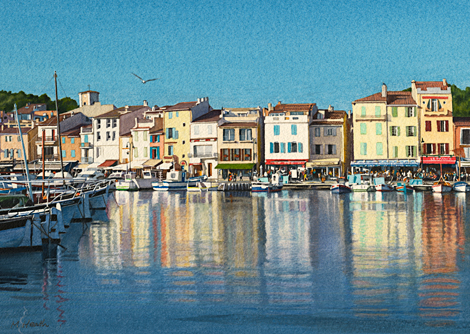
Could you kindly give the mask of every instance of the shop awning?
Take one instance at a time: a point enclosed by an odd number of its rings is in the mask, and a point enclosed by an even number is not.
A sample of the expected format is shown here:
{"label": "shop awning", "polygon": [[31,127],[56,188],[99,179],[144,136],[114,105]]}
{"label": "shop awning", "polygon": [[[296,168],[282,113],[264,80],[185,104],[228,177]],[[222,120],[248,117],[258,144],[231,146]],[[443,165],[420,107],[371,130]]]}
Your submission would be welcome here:
{"label": "shop awning", "polygon": [[242,164],[219,164],[214,168],[219,169],[223,169],[240,170],[249,170],[253,168],[255,164],[253,163],[248,163]]}
{"label": "shop awning", "polygon": [[268,165],[306,165],[304,164],[308,161],[306,160],[279,160],[267,159],[265,164]]}
{"label": "shop awning", "polygon": [[172,163],[164,163],[160,164],[157,168],[157,169],[162,170],[168,170],[172,167]]}
{"label": "shop awning", "polygon": [[401,159],[395,160],[390,159],[388,160],[359,160],[351,162],[351,166],[354,167],[419,167],[419,162],[415,160],[399,160]]}
{"label": "shop awning", "polygon": [[96,167],[100,168],[104,168],[111,167],[115,166],[118,162],[118,160],[105,160],[105,161]]}
{"label": "shop awning", "polygon": [[157,166],[163,163],[163,161],[161,160],[153,159],[149,159],[143,163],[143,167],[150,167],[152,168]]}
{"label": "shop awning", "polygon": [[127,171],[129,166],[129,164],[120,164],[115,166],[111,169],[118,171]]}
{"label": "shop awning", "polygon": [[423,164],[455,164],[456,162],[456,157],[446,156],[440,156],[442,157],[437,156],[435,157],[422,157],[421,160]]}
{"label": "shop awning", "polygon": [[338,166],[340,162],[340,160],[338,159],[319,159],[321,160],[316,160],[309,162],[306,163],[306,167],[309,168],[313,168],[323,166]]}

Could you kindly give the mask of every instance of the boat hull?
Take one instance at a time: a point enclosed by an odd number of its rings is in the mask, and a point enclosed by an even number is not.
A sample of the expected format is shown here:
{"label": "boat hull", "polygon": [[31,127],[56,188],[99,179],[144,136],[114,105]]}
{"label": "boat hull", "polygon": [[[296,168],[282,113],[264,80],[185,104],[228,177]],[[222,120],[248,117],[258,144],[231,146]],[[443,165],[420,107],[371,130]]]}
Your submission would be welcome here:
{"label": "boat hull", "polygon": [[433,185],[432,187],[432,191],[436,193],[444,193],[451,192],[452,190],[452,186],[448,185],[440,184],[436,185]]}
{"label": "boat hull", "polygon": [[383,192],[390,192],[395,190],[394,188],[386,184],[379,184],[375,186],[376,190],[376,191]]}
{"label": "boat hull", "polygon": [[470,185],[469,185],[465,182],[460,181],[455,183],[454,182],[453,189],[456,192],[466,192],[470,191]]}
{"label": "boat hull", "polygon": [[19,216],[21,217],[8,218],[0,220],[0,248],[14,248],[19,247],[25,237],[26,225],[31,216]]}
{"label": "boat hull", "polygon": [[186,191],[187,189],[188,183],[186,182],[169,182],[164,181],[160,182],[153,182],[152,185],[153,190],[158,191]]}
{"label": "boat hull", "polygon": [[344,185],[338,184],[340,185],[334,185],[330,188],[332,193],[335,194],[347,193],[351,192],[351,188],[345,185]]}

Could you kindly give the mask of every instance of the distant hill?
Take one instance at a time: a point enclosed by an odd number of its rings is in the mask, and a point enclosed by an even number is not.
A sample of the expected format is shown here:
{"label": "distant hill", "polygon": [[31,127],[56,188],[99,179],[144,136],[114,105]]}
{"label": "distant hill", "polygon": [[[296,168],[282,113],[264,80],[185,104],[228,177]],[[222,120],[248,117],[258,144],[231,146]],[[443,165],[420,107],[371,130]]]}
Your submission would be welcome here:
{"label": "distant hill", "polygon": [[[21,91],[17,93],[13,93],[10,91],[5,91],[1,90],[0,93],[0,110],[8,112],[13,111],[15,102],[18,109],[24,107],[28,103],[47,103],[47,110],[55,110],[55,100],[51,100],[48,95],[44,94],[40,96],[35,95],[31,94],[26,94],[25,92]],[[78,108],[77,102],[69,97],[66,97],[59,100],[58,105],[59,109],[59,113],[61,113]]]}

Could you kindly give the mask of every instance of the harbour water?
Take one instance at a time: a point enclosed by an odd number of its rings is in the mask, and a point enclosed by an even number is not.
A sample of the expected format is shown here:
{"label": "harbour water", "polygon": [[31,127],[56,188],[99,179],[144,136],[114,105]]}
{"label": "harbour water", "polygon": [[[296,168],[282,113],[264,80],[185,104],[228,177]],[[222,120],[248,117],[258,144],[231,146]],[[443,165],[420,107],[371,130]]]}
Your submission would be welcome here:
{"label": "harbour water", "polygon": [[410,194],[396,193],[355,193],[334,195],[327,191],[284,191],[277,193],[233,193],[211,192],[196,193],[134,192],[116,192],[110,195],[106,210],[84,232],[84,224],[73,223],[65,235],[62,246],[55,252],[2,253],[0,260],[0,333],[30,333],[49,332],[72,333],[409,333],[470,332],[470,251],[468,237],[470,195],[463,193],[435,194],[428,192]]}

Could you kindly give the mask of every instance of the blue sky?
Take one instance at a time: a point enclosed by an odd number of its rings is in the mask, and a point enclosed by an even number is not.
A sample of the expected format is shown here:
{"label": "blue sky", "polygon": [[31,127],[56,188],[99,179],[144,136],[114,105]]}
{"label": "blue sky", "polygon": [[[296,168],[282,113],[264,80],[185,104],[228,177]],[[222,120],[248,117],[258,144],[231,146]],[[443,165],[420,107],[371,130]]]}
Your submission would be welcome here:
{"label": "blue sky", "polygon": [[[465,1],[318,1],[312,0],[186,1],[182,0],[152,1],[117,0],[113,1],[84,0],[18,1],[2,0],[0,4],[1,17],[0,32],[0,90],[54,96],[53,72],[57,70],[59,81],[59,98],[69,96],[78,100],[78,92],[90,89],[100,91],[100,101],[118,106],[140,104],[147,99],[150,105],[169,105],[208,96],[213,108],[265,106],[269,103],[316,103],[322,109],[332,104],[337,109],[349,110],[353,100],[378,92],[385,81],[390,90],[401,90],[410,86],[411,80],[446,80],[462,88],[470,85],[469,60],[470,50],[469,7]],[[131,71],[146,79],[156,77],[162,79],[142,85]]]}

